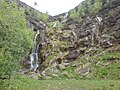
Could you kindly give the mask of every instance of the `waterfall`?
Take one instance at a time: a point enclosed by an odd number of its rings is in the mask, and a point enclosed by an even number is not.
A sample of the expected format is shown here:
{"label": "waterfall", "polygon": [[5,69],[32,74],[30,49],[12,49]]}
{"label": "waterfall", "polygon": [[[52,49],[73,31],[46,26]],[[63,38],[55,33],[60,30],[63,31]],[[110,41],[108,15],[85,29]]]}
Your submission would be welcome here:
{"label": "waterfall", "polygon": [[69,13],[67,12],[64,17],[63,19],[65,19],[60,23],[63,23],[67,21]]}
{"label": "waterfall", "polygon": [[57,25],[56,21],[52,27],[52,29],[56,27]]}
{"label": "waterfall", "polygon": [[36,71],[36,69],[37,69],[39,65],[38,64],[38,51],[39,45],[37,44],[37,40],[39,36],[40,32],[39,34],[39,30],[38,29],[34,39],[34,46],[33,46],[31,54],[29,55],[30,59],[30,70]]}
{"label": "waterfall", "polygon": [[69,13],[67,12],[64,17],[64,20],[67,20]]}
{"label": "waterfall", "polygon": [[102,18],[97,16],[95,17],[97,18],[95,18],[99,25],[100,23],[101,25]]}

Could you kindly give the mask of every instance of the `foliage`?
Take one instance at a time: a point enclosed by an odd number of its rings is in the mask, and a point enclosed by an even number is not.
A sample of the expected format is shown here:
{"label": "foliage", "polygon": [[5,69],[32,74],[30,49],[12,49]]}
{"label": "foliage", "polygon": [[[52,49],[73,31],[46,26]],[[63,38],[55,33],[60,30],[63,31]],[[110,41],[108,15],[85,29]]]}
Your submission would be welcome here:
{"label": "foliage", "polygon": [[47,21],[49,18],[48,12],[44,13],[42,13],[34,9],[29,7],[30,6],[27,6],[25,12],[27,14],[33,17],[37,20],[40,20],[44,22],[48,22]]}
{"label": "foliage", "polygon": [[77,18],[77,16],[78,16],[76,11],[75,10],[71,10],[70,13],[70,18],[75,19],[73,18]]}
{"label": "foliage", "polygon": [[94,0],[94,3],[93,0],[87,0],[83,2],[78,5],[78,7],[76,7],[76,8],[71,10],[70,13],[70,17],[69,15],[70,18],[75,20],[76,21],[80,23],[81,22],[82,22],[83,17],[86,15],[93,16],[97,13],[98,13],[102,6],[101,1],[99,0]]}
{"label": "foliage", "polygon": [[27,55],[30,48],[31,48],[32,44],[31,34],[26,30],[26,26],[24,25],[26,25],[24,13],[23,11],[18,11],[16,3],[9,3],[9,4],[3,0],[0,3],[0,78],[6,78],[11,75],[13,71],[18,69],[19,65],[18,65],[20,58],[25,56]]}
{"label": "foliage", "polygon": [[[91,69],[91,73],[89,74],[89,78],[94,79],[98,79],[96,80],[101,79],[99,80],[103,79],[101,80],[106,79],[108,80],[109,79],[113,80],[111,79],[116,79],[116,80],[120,79],[120,72],[119,68],[120,70],[119,62],[120,64],[119,58],[120,60],[119,55],[120,57],[120,52],[118,51],[106,51],[106,52],[96,58],[95,56],[91,56],[91,61],[94,60],[96,60],[94,61],[98,63],[91,63],[91,67],[90,65]],[[84,78],[87,79],[87,77]]]}
{"label": "foliage", "polygon": [[120,69],[119,64],[119,62],[115,62],[110,65],[106,66],[98,66],[96,67],[97,69],[92,78],[99,79],[116,79],[116,80],[120,79],[120,74],[119,76],[120,72],[119,67]]}
{"label": "foliage", "polygon": [[44,20],[43,21],[47,22],[47,21],[49,18],[48,12],[44,13],[42,13],[42,17],[40,17]]}
{"label": "foliage", "polygon": [[30,14],[28,15],[33,16],[33,13],[31,11],[29,6],[27,6],[26,9],[26,14]]}
{"label": "foliage", "polygon": [[95,0],[94,7],[94,11],[97,12],[101,9],[101,4],[100,0]]}
{"label": "foliage", "polygon": [[34,9],[34,14],[35,12],[34,17],[38,20],[42,20],[43,22],[47,22],[47,21],[49,18],[48,12],[44,13],[39,12],[35,10]]}
{"label": "foliage", "polygon": [[78,7],[78,11],[76,12],[80,13],[80,15],[82,18],[85,14],[85,10],[86,8],[84,3],[81,3]]}
{"label": "foliage", "polygon": [[53,27],[56,22],[56,26],[54,27],[55,29],[59,29],[63,27],[62,23],[61,23],[58,21],[53,21],[55,22],[51,22],[47,23],[48,28],[54,28]]}

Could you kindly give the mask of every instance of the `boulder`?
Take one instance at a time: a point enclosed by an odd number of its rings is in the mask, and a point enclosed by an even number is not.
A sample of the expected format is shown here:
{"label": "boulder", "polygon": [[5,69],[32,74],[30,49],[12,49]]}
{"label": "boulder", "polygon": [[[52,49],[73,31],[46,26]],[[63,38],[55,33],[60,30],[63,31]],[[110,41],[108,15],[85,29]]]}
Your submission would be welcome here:
{"label": "boulder", "polygon": [[66,57],[66,58],[68,61],[72,61],[76,59],[79,55],[80,54],[79,51],[75,50],[71,52],[69,52],[69,53]]}
{"label": "boulder", "polygon": [[106,39],[101,42],[101,46],[104,48],[108,48],[114,45],[107,39]]}
{"label": "boulder", "polygon": [[85,75],[90,73],[90,63],[87,63],[81,67],[78,67],[75,71],[76,73],[81,75]]}

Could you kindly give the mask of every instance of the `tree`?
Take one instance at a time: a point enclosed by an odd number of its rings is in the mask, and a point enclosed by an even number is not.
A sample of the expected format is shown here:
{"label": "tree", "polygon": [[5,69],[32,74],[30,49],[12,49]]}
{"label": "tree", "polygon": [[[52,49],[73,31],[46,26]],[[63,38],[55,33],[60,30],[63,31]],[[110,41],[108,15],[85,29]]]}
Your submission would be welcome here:
{"label": "tree", "polygon": [[78,17],[77,12],[75,10],[71,10],[70,13],[70,18],[74,19]]}
{"label": "tree", "polygon": [[94,11],[97,12],[101,9],[102,4],[101,4],[100,0],[95,0],[94,7]]}
{"label": "tree", "polygon": [[11,75],[13,71],[17,70],[19,67],[19,61],[21,57],[23,57],[27,56],[30,48],[31,48],[32,44],[32,38],[30,37],[30,33],[26,30],[26,26],[24,25],[26,25],[24,12],[22,11],[18,11],[18,9],[16,3],[9,3],[9,4],[3,0],[1,0],[0,5],[0,10],[1,8],[0,13],[0,78],[9,76]]}

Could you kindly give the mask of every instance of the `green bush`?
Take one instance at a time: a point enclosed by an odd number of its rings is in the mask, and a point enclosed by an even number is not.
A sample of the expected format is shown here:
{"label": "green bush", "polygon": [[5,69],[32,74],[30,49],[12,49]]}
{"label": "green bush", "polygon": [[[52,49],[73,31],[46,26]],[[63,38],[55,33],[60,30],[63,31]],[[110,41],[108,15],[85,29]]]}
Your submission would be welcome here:
{"label": "green bush", "polygon": [[9,4],[3,0],[1,0],[0,3],[0,78],[5,78],[11,75],[13,71],[17,70],[19,67],[19,65],[18,64],[21,57],[25,57],[28,53],[28,52],[32,45],[33,44],[32,41],[30,34],[26,29],[25,15],[24,15],[23,11],[18,11],[18,9],[16,3],[11,3]]}

